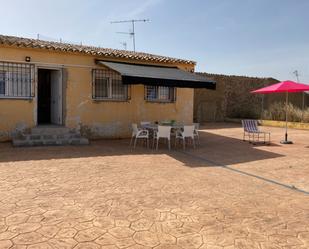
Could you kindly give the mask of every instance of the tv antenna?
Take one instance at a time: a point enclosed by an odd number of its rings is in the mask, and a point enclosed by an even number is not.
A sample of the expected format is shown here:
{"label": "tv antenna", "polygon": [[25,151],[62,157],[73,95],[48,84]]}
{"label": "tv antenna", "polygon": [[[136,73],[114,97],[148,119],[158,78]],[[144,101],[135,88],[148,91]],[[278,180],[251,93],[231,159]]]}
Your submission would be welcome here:
{"label": "tv antenna", "polygon": [[[302,119],[300,120],[304,121],[303,120],[305,105],[305,92],[303,92],[302,95]],[[300,77],[298,70],[295,70],[293,73],[296,77],[298,84],[299,82],[299,75]]]}
{"label": "tv antenna", "polygon": [[298,84],[299,82],[299,74],[298,70],[295,70],[293,73],[296,77]]}
{"label": "tv antenna", "polygon": [[121,42],[119,43],[123,46],[124,50],[127,50],[127,42]]}
{"label": "tv antenna", "polygon": [[148,22],[151,20],[147,19],[133,19],[131,20],[126,20],[116,21],[112,21],[111,24],[124,23],[132,23],[132,30],[129,32],[116,32],[120,34],[125,34],[130,35],[131,39],[132,37],[133,45],[133,49],[135,53],[135,23],[138,22]]}

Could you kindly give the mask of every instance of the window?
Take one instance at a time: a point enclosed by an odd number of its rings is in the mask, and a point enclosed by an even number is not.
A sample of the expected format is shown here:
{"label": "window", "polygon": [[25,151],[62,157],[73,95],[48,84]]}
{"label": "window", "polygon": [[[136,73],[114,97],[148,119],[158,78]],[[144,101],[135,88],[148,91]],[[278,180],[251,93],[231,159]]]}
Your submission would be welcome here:
{"label": "window", "polygon": [[145,92],[145,98],[147,101],[162,102],[174,102],[176,99],[175,89],[174,87],[156,86],[145,86],[146,91]]}
{"label": "window", "polygon": [[0,62],[0,97],[5,98],[27,98],[32,96],[32,89],[34,69],[34,65],[29,64],[15,63],[4,62]]}
{"label": "window", "polygon": [[6,87],[5,88],[6,82],[6,72],[4,71],[0,71],[0,96],[5,95],[5,91]]}
{"label": "window", "polygon": [[117,73],[107,69],[101,69],[99,70],[95,69],[97,70],[93,70],[93,99],[102,100],[115,100],[124,101],[129,99],[129,89],[127,85],[122,84],[121,75]]}
{"label": "window", "polygon": [[95,78],[95,98],[108,98],[109,93],[108,92],[109,78],[97,78],[99,77]]}

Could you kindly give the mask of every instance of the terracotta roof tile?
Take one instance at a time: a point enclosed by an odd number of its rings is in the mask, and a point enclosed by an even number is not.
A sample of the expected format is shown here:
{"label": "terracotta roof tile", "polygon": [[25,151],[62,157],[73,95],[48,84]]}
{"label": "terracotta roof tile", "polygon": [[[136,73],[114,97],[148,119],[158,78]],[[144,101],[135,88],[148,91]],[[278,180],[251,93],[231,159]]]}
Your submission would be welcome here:
{"label": "terracotta roof tile", "polygon": [[143,61],[147,61],[171,63],[178,63],[195,65],[194,61],[169,57],[140,52],[135,52],[131,51],[103,48],[91,46],[77,45],[73,44],[56,42],[48,41],[33,39],[10,36],[0,35],[0,44],[17,47],[30,48],[52,50],[66,52],[80,53],[85,54],[97,56],[101,56],[113,58],[121,58],[137,60]]}

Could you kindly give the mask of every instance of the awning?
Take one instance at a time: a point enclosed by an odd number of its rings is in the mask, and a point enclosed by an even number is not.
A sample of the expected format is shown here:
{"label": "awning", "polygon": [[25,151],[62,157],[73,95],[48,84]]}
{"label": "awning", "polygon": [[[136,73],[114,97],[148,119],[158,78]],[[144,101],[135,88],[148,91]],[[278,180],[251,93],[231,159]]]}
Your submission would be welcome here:
{"label": "awning", "polygon": [[185,88],[199,88],[216,89],[216,84],[215,82],[204,77],[204,76],[182,70],[175,67],[152,66],[144,65],[140,65],[123,63],[109,62],[105,61],[97,60],[97,64],[99,64],[109,68],[121,74],[122,78],[123,84],[139,84],[159,86],[163,86]]}

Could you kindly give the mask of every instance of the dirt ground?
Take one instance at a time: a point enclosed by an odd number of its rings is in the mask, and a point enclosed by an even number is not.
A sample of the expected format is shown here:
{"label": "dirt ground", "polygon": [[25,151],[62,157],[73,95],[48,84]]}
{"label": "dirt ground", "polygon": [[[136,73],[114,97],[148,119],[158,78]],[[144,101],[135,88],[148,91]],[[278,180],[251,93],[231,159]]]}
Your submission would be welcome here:
{"label": "dirt ground", "polygon": [[280,128],[262,127],[272,133],[272,144],[268,146],[263,144],[253,145],[242,141],[242,129],[234,124],[215,123],[202,127],[200,143],[197,149],[188,148],[185,152],[179,147],[168,152],[166,144],[160,145],[160,150],[156,151],[139,146],[134,151],[128,147],[129,140],[109,140],[93,141],[90,146],[14,148],[8,143],[0,143],[0,248],[28,249],[71,248],[129,248],[144,249],[150,248],[163,249],[190,248],[213,249],[251,248],[268,249],[309,249],[309,131],[299,130],[290,130],[290,139],[294,141],[294,145],[283,145],[279,143],[285,132]]}

